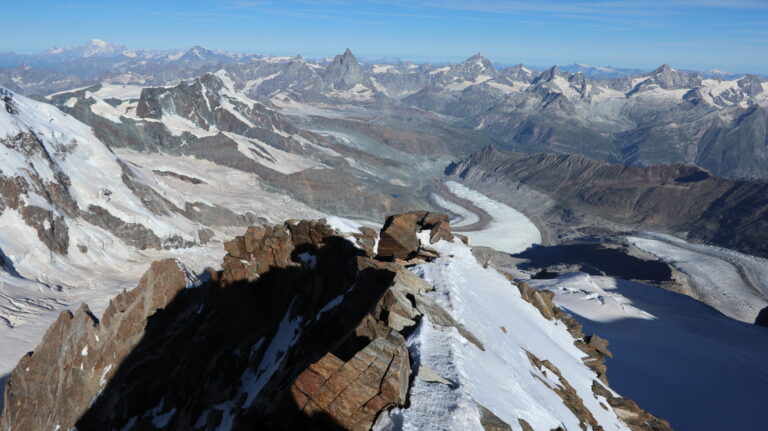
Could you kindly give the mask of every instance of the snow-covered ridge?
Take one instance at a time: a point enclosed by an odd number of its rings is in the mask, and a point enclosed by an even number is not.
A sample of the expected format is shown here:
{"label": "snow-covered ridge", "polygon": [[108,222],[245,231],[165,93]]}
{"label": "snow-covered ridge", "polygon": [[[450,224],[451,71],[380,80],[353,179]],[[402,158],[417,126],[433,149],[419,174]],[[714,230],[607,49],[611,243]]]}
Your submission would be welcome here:
{"label": "snow-covered ridge", "polygon": [[442,328],[424,317],[415,333],[407,339],[416,370],[426,366],[451,385],[416,376],[410,391],[410,407],[393,410],[379,419],[374,430],[441,430],[454,429],[483,431],[481,405],[516,430],[523,420],[535,430],[563,429],[580,429],[582,423],[554,390],[563,384],[552,369],[536,367],[529,358],[529,354],[553,364],[582,400],[584,406],[604,429],[624,430],[629,429],[602,398],[593,393],[593,384],[601,385],[596,376],[582,361],[584,353],[574,346],[574,339],[561,322],[547,320],[530,304],[523,300],[517,288],[493,268],[483,268],[473,257],[470,248],[457,241],[451,243],[442,241],[432,245],[443,256],[430,263],[416,266],[413,271],[436,288],[428,295],[451,314],[470,332],[482,342],[483,349],[468,341],[455,328]]}

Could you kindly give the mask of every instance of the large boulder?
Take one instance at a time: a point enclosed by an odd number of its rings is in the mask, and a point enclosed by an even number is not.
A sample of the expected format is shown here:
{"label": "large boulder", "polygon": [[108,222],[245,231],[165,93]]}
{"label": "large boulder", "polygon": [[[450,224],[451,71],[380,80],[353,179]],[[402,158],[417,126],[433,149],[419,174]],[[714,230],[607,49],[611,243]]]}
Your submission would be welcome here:
{"label": "large boulder", "polygon": [[409,259],[415,257],[421,244],[416,234],[426,229],[430,231],[430,243],[433,244],[440,240],[453,241],[453,236],[450,229],[449,217],[445,214],[423,211],[415,211],[388,216],[381,230],[378,251],[378,256],[382,258],[399,259]]}

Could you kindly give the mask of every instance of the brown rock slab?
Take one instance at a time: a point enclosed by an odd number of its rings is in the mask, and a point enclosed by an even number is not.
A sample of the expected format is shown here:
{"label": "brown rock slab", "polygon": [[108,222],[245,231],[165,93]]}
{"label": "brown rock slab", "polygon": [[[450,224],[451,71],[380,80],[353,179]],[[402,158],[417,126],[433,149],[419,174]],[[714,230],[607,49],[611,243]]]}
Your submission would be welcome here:
{"label": "brown rock slab", "polygon": [[[345,363],[331,353],[326,354],[323,358],[300,374],[293,385],[291,393],[297,405],[302,406],[305,412],[314,414],[323,413],[329,416],[336,423],[349,430],[369,430],[379,412],[389,406],[401,405],[405,403],[410,373],[410,361],[404,339],[399,333],[391,330],[384,338],[376,338]],[[319,374],[316,370],[322,370],[323,374]]]}

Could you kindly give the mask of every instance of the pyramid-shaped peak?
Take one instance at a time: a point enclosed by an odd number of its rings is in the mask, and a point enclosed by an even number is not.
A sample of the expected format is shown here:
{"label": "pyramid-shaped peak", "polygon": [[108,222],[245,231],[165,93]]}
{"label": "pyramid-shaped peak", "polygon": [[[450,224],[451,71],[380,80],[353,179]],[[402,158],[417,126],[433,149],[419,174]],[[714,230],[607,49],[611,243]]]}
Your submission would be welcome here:
{"label": "pyramid-shaped peak", "polygon": [[655,69],[651,72],[650,71],[650,75],[654,75],[662,73],[669,73],[675,71],[669,64],[665,63],[664,64]]}
{"label": "pyramid-shaped peak", "polygon": [[348,90],[359,84],[370,87],[372,87],[365,72],[349,48],[347,48],[343,55],[337,55],[326,70],[324,79],[326,83],[330,88],[342,91]]}
{"label": "pyramid-shaped peak", "polygon": [[470,64],[474,63],[481,64],[486,67],[492,66],[490,61],[486,56],[481,53],[476,53],[462,62],[466,64]]}
{"label": "pyramid-shaped peak", "polygon": [[543,81],[547,82],[552,80],[555,77],[561,74],[561,72],[558,66],[557,65],[553,65],[552,67],[542,72],[536,80],[537,81]]}

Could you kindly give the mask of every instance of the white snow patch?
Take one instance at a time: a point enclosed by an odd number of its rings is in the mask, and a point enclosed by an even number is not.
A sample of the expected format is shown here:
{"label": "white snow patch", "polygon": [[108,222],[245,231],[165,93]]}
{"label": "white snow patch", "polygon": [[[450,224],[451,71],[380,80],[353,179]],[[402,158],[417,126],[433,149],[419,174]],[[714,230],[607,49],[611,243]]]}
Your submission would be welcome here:
{"label": "white snow patch", "polygon": [[392,65],[384,64],[377,64],[373,66],[372,71],[374,74],[389,73],[398,73],[397,69]]}
{"label": "white snow patch", "polygon": [[104,368],[100,377],[99,384],[102,387],[106,385],[107,381],[107,376],[108,374],[111,370],[113,366],[114,365],[110,363]]}
{"label": "white snow patch", "polygon": [[146,87],[135,85],[126,85],[118,84],[102,83],[100,89],[93,94],[101,99],[111,99],[130,100],[139,99],[143,88]]}
{"label": "white snow patch", "polygon": [[243,136],[227,132],[223,133],[238,145],[238,151],[247,157],[264,166],[281,173],[288,174],[299,172],[306,169],[311,169],[326,166],[322,164],[301,156],[278,149],[256,139],[243,137]]}

